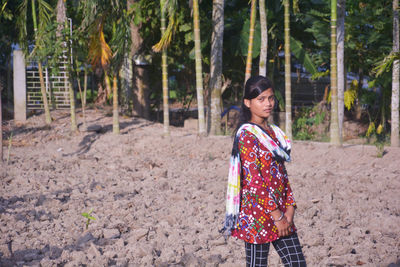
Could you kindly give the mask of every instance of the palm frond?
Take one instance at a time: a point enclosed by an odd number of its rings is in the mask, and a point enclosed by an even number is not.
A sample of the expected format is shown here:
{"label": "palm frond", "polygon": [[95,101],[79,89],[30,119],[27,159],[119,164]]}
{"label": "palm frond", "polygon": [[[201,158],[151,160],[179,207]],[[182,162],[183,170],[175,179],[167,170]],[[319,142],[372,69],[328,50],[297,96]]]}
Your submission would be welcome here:
{"label": "palm frond", "polygon": [[1,5],[0,8],[0,18],[3,17],[7,20],[12,20],[13,16],[12,11],[11,11],[7,8],[8,0],[3,0]]}
{"label": "palm frond", "polygon": [[378,78],[383,73],[389,71],[395,60],[399,60],[400,58],[400,52],[392,52],[387,56],[383,59],[383,60],[379,62],[373,70],[374,74],[375,72]]}
{"label": "palm frond", "polygon": [[103,30],[104,22],[102,18],[101,18],[97,20],[97,27],[91,33],[89,47],[89,51],[88,56],[90,61],[93,66],[96,66],[100,64],[103,68],[107,68],[108,65],[110,61],[111,55],[112,57],[112,52],[109,46],[105,40]]}
{"label": "palm frond", "polygon": [[165,32],[162,36],[159,42],[152,47],[153,51],[155,52],[159,52],[167,48],[171,42],[172,40],[173,35],[176,31],[178,24],[177,26],[177,21],[174,17],[170,17],[169,22],[169,23]]}
{"label": "palm frond", "polygon": [[178,21],[176,12],[177,8],[177,1],[175,0],[168,0],[164,1],[161,1],[161,9],[165,9],[163,11],[167,11],[168,17],[169,18],[168,25],[164,33],[161,37],[159,42],[152,47],[153,51],[155,52],[159,52],[167,48],[170,44],[172,40],[172,38],[178,27]]}
{"label": "palm frond", "polygon": [[44,0],[37,0],[39,15],[38,19],[39,23],[38,26],[39,30],[41,30],[43,29],[49,24],[53,11],[52,7]]}
{"label": "palm frond", "polygon": [[321,18],[328,19],[330,16],[330,14],[325,12],[323,12],[313,9],[312,9],[308,12],[307,16],[308,15]]}
{"label": "palm frond", "polygon": [[22,49],[25,53],[26,54],[28,49],[27,48],[27,16],[28,0],[25,0],[21,2],[22,3],[18,6],[17,13],[18,13],[16,23],[19,30],[18,38]]}
{"label": "palm frond", "polygon": [[113,23],[112,39],[109,43],[113,54],[111,63],[112,71],[118,71],[123,63],[123,59],[126,55],[129,49],[131,41],[130,30],[131,17],[128,10],[124,9],[120,10],[121,17],[117,21]]}
{"label": "palm frond", "polygon": [[295,14],[300,13],[299,4],[299,0],[293,0],[293,13]]}

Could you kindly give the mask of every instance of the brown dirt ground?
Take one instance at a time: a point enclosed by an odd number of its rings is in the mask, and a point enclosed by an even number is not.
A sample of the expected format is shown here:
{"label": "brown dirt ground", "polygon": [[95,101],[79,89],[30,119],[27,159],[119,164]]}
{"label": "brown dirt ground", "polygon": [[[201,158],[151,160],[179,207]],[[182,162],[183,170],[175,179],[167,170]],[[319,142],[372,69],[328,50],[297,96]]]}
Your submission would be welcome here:
{"label": "brown dirt ground", "polygon": [[[88,129],[77,134],[70,134],[68,111],[51,112],[55,120],[50,129],[45,129],[43,115],[32,116],[25,125],[19,126],[5,123],[6,137],[13,131],[12,144],[8,163],[0,164],[0,266],[244,266],[244,246],[242,241],[231,239],[226,242],[219,232],[224,217],[227,171],[232,142],[230,136],[198,137],[193,129],[171,127],[171,136],[163,136],[163,125],[137,118],[121,118],[121,135],[112,135],[112,118],[100,110],[89,110],[87,119]],[[286,165],[298,205],[295,219],[308,266],[387,266],[392,263],[400,264],[400,149],[387,147],[383,158],[378,158],[375,146],[347,144],[337,148],[325,143],[295,141],[293,147],[293,162]],[[282,266],[276,252],[271,248],[270,266]],[[80,214],[91,210],[95,219],[85,228],[86,219]],[[8,153],[8,140],[4,141],[5,159]]]}

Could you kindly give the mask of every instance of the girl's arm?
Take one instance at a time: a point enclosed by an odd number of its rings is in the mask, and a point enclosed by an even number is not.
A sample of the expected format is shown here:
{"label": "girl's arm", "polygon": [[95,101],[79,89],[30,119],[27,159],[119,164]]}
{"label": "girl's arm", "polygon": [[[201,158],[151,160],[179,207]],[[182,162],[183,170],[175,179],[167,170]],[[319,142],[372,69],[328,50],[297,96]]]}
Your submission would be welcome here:
{"label": "girl's arm", "polygon": [[287,188],[286,194],[287,196],[285,204],[286,208],[285,216],[286,216],[288,221],[290,225],[293,225],[294,216],[296,207],[296,204],[291,187],[290,188],[290,184],[288,181],[286,189]]}

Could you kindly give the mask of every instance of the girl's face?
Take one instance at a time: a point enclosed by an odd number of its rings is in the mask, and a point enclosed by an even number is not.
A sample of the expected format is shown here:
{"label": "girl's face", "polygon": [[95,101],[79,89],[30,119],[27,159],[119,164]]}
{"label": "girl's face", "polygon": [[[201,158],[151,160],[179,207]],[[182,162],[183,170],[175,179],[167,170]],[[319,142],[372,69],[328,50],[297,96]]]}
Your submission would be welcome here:
{"label": "girl's face", "polygon": [[253,99],[244,99],[244,104],[250,109],[251,113],[251,122],[258,124],[262,123],[271,115],[273,108],[275,104],[275,97],[274,92],[272,88],[269,88],[261,93],[260,95]]}

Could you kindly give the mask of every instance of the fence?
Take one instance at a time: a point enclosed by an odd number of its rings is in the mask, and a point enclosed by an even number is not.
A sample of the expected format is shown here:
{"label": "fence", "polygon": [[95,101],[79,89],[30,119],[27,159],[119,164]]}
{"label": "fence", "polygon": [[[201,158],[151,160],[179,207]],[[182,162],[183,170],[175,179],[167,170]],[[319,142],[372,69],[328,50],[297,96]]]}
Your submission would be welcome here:
{"label": "fence", "polygon": [[[57,109],[66,109],[70,107],[69,90],[69,80],[68,73],[66,70],[67,57],[64,57],[60,60],[57,71],[52,73],[48,68],[43,68],[43,74],[46,90],[47,98],[48,98],[50,107]],[[43,109],[43,104],[40,83],[40,78],[37,63],[34,62],[30,62],[27,67],[26,72],[27,107],[28,110]]]}
{"label": "fence", "polygon": [[[329,77],[323,77],[317,80],[312,80],[309,75],[298,76],[293,72],[291,77],[292,101],[292,106],[310,106],[321,101],[324,95],[326,86],[330,85],[330,81]],[[285,90],[284,77],[282,77],[277,83],[276,88],[281,92],[283,97],[284,97]]]}

